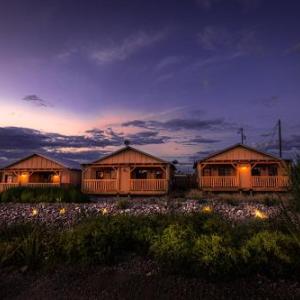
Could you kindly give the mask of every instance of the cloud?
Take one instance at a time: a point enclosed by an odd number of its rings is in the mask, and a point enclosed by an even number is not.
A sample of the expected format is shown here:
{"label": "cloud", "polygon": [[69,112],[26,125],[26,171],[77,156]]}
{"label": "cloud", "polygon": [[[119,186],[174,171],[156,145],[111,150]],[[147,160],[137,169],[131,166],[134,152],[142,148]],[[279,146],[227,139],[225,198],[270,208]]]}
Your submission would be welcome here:
{"label": "cloud", "polygon": [[228,123],[221,119],[202,120],[198,119],[183,119],[177,118],[179,119],[172,119],[162,122],[163,121],[147,120],[149,121],[137,120],[129,121],[122,124],[122,126],[127,127],[135,127],[151,129],[156,129],[160,130],[163,129],[171,131],[184,130],[196,130],[205,129],[212,130],[220,128],[231,127],[234,125],[229,123]]}
{"label": "cloud", "polygon": [[300,54],[300,42],[297,43],[288,49],[287,50],[286,52],[289,54]]}
{"label": "cloud", "polygon": [[207,144],[213,144],[221,142],[221,140],[206,138],[205,138],[201,136],[197,136],[194,138],[190,139],[180,142],[182,144],[186,145],[190,145]]}
{"label": "cloud", "polygon": [[99,153],[105,153],[105,147],[112,146],[123,146],[124,140],[129,139],[133,145],[163,144],[170,138],[166,136],[160,136],[158,131],[144,131],[133,134],[130,134],[126,136],[122,133],[118,133],[109,128],[103,130],[95,128],[86,131],[84,135],[65,135],[57,133],[48,133],[28,128],[16,127],[0,127],[0,156],[3,159],[14,159],[20,157],[26,153],[38,152],[41,153],[49,153],[71,159],[82,160],[93,159],[99,157]]}
{"label": "cloud", "polygon": [[141,132],[129,135],[127,137],[129,140],[131,144],[139,145],[156,144],[162,144],[170,140],[170,137],[164,136],[160,136],[158,131],[143,131]]}
{"label": "cloud", "polygon": [[231,55],[238,54],[242,54],[257,53],[262,51],[261,47],[257,44],[256,32],[253,30],[241,30],[234,32],[230,31],[226,28],[218,26],[205,26],[197,35],[197,40],[199,45],[204,49],[208,51],[215,52],[219,52],[223,54],[225,50],[226,51],[231,53]]}
{"label": "cloud", "polygon": [[162,31],[151,34],[141,31],[140,31],[135,34],[130,36],[123,40],[122,44],[115,44],[109,47],[96,50],[92,52],[91,57],[93,59],[99,64],[103,64],[112,63],[117,61],[121,61],[125,60],[131,56],[135,53],[146,47],[153,45],[165,38],[167,34],[167,30],[162,30]]}
{"label": "cloud", "polygon": [[181,62],[183,58],[178,56],[168,56],[159,61],[155,67],[156,72],[157,71],[160,71],[164,69],[177,64]]}
{"label": "cloud", "polygon": [[35,94],[29,94],[31,95],[26,95],[22,100],[33,104],[37,106],[39,106],[46,107],[50,105],[43,99]]}
{"label": "cloud", "polygon": [[263,0],[195,0],[197,5],[203,9],[208,11],[212,9],[218,5],[223,4],[231,4],[231,3],[239,5],[245,13],[246,12],[255,9],[259,6],[262,1]]}

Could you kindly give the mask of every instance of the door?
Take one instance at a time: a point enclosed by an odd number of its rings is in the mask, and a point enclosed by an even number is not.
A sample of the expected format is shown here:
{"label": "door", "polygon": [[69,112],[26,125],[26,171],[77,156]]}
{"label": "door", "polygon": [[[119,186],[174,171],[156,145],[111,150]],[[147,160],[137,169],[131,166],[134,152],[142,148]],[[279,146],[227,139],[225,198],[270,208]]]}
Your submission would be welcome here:
{"label": "door", "polygon": [[119,183],[120,189],[120,193],[129,193],[130,189],[130,167],[121,167],[120,170],[120,185]]}
{"label": "door", "polygon": [[240,186],[240,188],[245,189],[250,189],[251,187],[251,166],[248,164],[240,164],[238,168],[239,172]]}

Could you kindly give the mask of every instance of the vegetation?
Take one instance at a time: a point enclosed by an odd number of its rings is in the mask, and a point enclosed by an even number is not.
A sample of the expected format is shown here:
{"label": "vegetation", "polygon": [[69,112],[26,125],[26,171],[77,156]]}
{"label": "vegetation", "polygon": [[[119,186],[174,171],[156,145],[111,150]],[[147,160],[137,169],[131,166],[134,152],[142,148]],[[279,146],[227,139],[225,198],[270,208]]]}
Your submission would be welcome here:
{"label": "vegetation", "polygon": [[28,187],[15,187],[17,188],[12,188],[5,191],[0,194],[0,199],[2,203],[12,202],[19,203],[37,203],[46,202],[50,203],[71,202],[88,202],[89,200],[88,196],[81,193],[79,189],[74,187],[40,187],[42,188],[34,187],[36,188]]}
{"label": "vegetation", "polygon": [[134,255],[150,257],[155,260],[165,272],[188,274],[213,278],[230,278],[236,276],[244,276],[258,273],[270,275],[277,274],[296,277],[300,275],[300,267],[299,246],[285,227],[269,220],[255,221],[234,226],[214,214],[205,214],[199,213],[190,216],[177,215],[129,216],[130,215],[102,216],[85,220],[69,229],[60,231],[46,227],[30,224],[17,225],[5,227],[0,230],[0,267],[21,268],[33,268],[48,267],[54,264],[113,264]]}

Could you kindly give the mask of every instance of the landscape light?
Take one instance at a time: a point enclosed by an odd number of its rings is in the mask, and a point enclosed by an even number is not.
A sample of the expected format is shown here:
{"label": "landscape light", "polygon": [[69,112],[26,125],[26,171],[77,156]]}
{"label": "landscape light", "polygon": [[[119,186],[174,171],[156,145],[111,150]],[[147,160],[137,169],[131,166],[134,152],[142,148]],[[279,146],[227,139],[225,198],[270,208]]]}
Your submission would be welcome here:
{"label": "landscape light", "polygon": [[100,210],[103,215],[107,214],[108,212],[107,208],[103,208]]}
{"label": "landscape light", "polygon": [[32,216],[36,216],[38,214],[38,210],[35,208],[33,209],[32,210]]}
{"label": "landscape light", "polygon": [[202,212],[207,213],[211,213],[212,211],[212,207],[208,206],[204,206],[202,209]]}
{"label": "landscape light", "polygon": [[59,214],[62,215],[66,213],[66,209],[65,208],[61,208],[59,211]]}
{"label": "landscape light", "polygon": [[256,218],[263,219],[264,219],[268,218],[267,214],[257,209],[256,209],[254,214]]}

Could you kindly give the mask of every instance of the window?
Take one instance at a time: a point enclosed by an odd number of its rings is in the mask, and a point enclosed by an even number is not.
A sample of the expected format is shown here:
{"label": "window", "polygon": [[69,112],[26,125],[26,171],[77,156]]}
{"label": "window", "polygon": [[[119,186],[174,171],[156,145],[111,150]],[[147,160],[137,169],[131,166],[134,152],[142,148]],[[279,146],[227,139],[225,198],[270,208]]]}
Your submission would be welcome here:
{"label": "window", "polygon": [[277,166],[272,166],[272,165],[268,167],[268,175],[271,176],[277,176],[278,174]]}
{"label": "window", "polygon": [[208,167],[207,167],[203,169],[203,176],[212,176],[212,169]]}
{"label": "window", "polygon": [[261,176],[261,169],[258,167],[254,167],[253,169],[252,167],[251,175],[254,176]]}
{"label": "window", "polygon": [[221,166],[223,167],[219,167],[218,170],[218,176],[232,176],[233,174],[233,172],[231,171],[233,171],[231,166]]}

